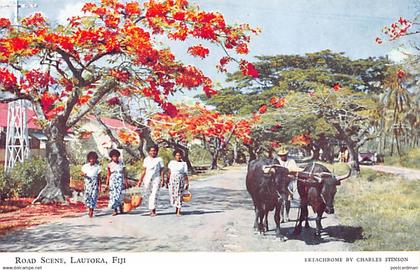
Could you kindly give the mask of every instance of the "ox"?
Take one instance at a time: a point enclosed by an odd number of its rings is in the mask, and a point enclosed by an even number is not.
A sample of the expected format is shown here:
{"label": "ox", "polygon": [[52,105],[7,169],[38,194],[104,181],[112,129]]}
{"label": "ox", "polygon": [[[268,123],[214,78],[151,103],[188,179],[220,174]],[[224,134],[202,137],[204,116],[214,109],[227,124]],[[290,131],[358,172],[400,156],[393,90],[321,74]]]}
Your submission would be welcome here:
{"label": "ox", "polygon": [[287,189],[288,183],[288,170],[278,164],[278,161],[274,159],[260,158],[261,159],[254,160],[249,163],[246,179],[246,187],[253,201],[255,209],[255,217],[254,228],[263,233],[268,230],[268,213],[275,209],[274,219],[276,224],[276,237],[280,238],[281,242],[285,240],[280,231],[280,212],[283,202],[286,198],[288,193]]}
{"label": "ox", "polygon": [[324,211],[328,214],[334,214],[334,197],[337,190],[336,186],[340,184],[342,180],[350,177],[351,173],[351,168],[346,176],[336,176],[328,170],[325,166],[315,163],[307,165],[302,172],[299,172],[298,177],[297,187],[300,198],[300,211],[299,222],[295,228],[294,233],[297,235],[301,233],[302,226],[302,222],[305,221],[305,228],[309,228],[308,215],[308,205],[310,205],[315,213],[317,213],[316,222],[316,235],[320,236],[322,228],[321,221]]}

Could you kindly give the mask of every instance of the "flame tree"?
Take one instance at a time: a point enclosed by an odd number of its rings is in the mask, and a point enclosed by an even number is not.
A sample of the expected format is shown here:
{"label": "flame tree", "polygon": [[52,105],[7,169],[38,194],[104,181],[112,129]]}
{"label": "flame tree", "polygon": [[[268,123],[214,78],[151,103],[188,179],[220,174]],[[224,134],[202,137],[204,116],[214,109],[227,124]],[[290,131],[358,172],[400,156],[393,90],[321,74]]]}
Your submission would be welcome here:
{"label": "flame tree", "polygon": [[[164,143],[172,148],[182,150],[187,156],[188,152],[188,143],[195,139],[201,140],[205,149],[212,155],[211,169],[217,169],[217,162],[221,153],[230,143],[233,137],[244,143],[248,143],[251,139],[251,128],[259,119],[259,115],[247,118],[236,118],[230,115],[223,115],[216,111],[212,111],[198,104],[192,107],[185,106],[180,109],[180,111],[176,117],[170,117],[164,114],[157,114],[150,119],[150,126],[153,131],[152,135],[156,140]],[[192,167],[190,163],[189,167]]]}
{"label": "flame tree", "polygon": [[[184,0],[125,2],[114,0],[103,0],[98,3],[86,3],[83,7],[83,15],[69,18],[67,25],[52,26],[39,12],[21,20],[19,27],[11,24],[8,19],[0,18],[0,88],[2,102],[6,102],[21,99],[31,102],[36,112],[37,118],[48,139],[46,147],[48,166],[46,174],[47,185],[40,193],[35,201],[44,203],[65,201],[65,196],[70,195],[69,182],[69,162],[66,155],[63,139],[67,131],[72,128],[102,100],[111,92],[118,92],[128,95],[134,93],[152,98],[168,115],[175,115],[178,109],[167,100],[170,94],[182,88],[202,88],[207,95],[215,93],[211,79],[196,67],[184,64],[176,59],[170,48],[162,45],[162,38],[184,41],[200,40],[222,46],[225,50],[243,54],[248,52],[249,35],[256,31],[246,24],[240,25],[228,25],[220,13],[203,11]],[[210,51],[200,43],[187,49],[190,54],[204,59]],[[244,74],[257,75],[252,65],[244,60],[237,60]],[[226,55],[220,63],[220,69],[234,58]]]}

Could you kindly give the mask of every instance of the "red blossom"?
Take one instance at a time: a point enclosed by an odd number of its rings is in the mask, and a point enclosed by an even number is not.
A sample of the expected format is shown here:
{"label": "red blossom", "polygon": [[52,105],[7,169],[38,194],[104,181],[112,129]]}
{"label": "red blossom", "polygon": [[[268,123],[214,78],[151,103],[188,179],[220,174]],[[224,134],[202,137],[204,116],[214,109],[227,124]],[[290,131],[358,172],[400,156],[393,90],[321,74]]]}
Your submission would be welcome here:
{"label": "red blossom", "polygon": [[400,79],[405,77],[406,75],[405,71],[404,71],[400,69],[400,70],[397,71],[397,77],[400,78]]}
{"label": "red blossom", "polygon": [[240,66],[241,71],[244,76],[250,76],[256,78],[260,77],[259,76],[259,73],[255,68],[253,64],[248,62],[244,60],[242,60]]}
{"label": "red blossom", "polygon": [[340,84],[339,83],[335,83],[333,86],[333,90],[336,92],[340,90],[341,88]]}
{"label": "red blossom", "polygon": [[131,15],[136,15],[140,14],[140,10],[139,3],[135,2],[130,2],[126,4],[125,9],[126,14],[130,16]]}
{"label": "red blossom", "polygon": [[79,105],[83,105],[85,104],[90,100],[91,96],[89,95],[83,95],[79,97],[77,101],[78,106]]}
{"label": "red blossom", "polygon": [[377,37],[375,40],[376,43],[378,44],[382,44],[383,42],[381,38]]}
{"label": "red blossom", "polygon": [[311,138],[309,134],[304,134],[302,135],[296,135],[292,137],[291,143],[295,145],[307,145],[311,143]]}
{"label": "red blossom", "polygon": [[210,97],[218,93],[216,92],[218,91],[214,90],[211,86],[207,86],[207,85],[203,87],[203,91],[204,91],[207,97]]}
{"label": "red blossom", "polygon": [[128,71],[124,70],[118,70],[114,69],[110,71],[110,75],[119,81],[123,82],[127,82],[130,78],[130,73]]}
{"label": "red blossom", "polygon": [[267,108],[267,104],[266,106],[265,104],[261,106],[258,110],[258,111],[260,114],[264,114],[267,110],[268,106]]}
{"label": "red blossom", "polygon": [[173,14],[173,17],[174,19],[182,21],[185,20],[185,13],[183,12],[175,12],[177,13]]}
{"label": "red blossom", "polygon": [[188,53],[194,56],[197,56],[203,59],[209,54],[209,49],[204,47],[201,44],[199,45],[192,46],[188,48]]}
{"label": "red blossom", "polygon": [[54,103],[58,100],[58,96],[54,95],[50,95],[48,92],[44,92],[40,99],[41,106],[44,112],[45,113],[49,111],[53,108]]}
{"label": "red blossom", "polygon": [[243,43],[239,44],[236,48],[236,52],[239,54],[248,54],[249,52],[249,50],[247,44]]}
{"label": "red blossom", "polygon": [[113,97],[107,100],[108,105],[113,106],[120,105],[121,103],[119,98],[117,97]]}
{"label": "red blossom", "polygon": [[163,111],[164,109],[165,114],[166,114],[171,117],[175,117],[178,113],[178,109],[171,103],[167,102],[169,103],[163,103],[162,106]]}
{"label": "red blossom", "polygon": [[11,72],[5,68],[0,68],[0,85],[2,85],[6,91],[8,91],[12,90],[17,87],[17,79],[15,75]]}
{"label": "red blossom", "polygon": [[11,23],[9,19],[5,18],[0,18],[0,29],[3,28],[9,28],[11,25]]}
{"label": "red blossom", "polygon": [[23,19],[22,20],[21,24],[29,27],[32,26],[33,26],[37,27],[42,26],[46,24],[46,21],[44,17],[41,13],[36,13]]}
{"label": "red blossom", "polygon": [[9,41],[13,51],[17,51],[24,50],[28,48],[30,43],[29,41],[23,38],[17,37],[10,39]]}

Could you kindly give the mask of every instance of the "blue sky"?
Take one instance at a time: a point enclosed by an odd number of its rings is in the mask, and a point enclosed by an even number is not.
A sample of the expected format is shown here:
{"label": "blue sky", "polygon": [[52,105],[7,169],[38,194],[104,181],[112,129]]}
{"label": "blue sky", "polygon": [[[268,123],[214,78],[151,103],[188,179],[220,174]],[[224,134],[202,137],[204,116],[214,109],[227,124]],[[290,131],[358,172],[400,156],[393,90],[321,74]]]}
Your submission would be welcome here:
{"label": "blue sky", "polygon": [[[209,11],[221,11],[229,23],[237,23],[246,22],[261,29],[262,33],[252,39],[250,48],[251,52],[247,59],[252,61],[254,55],[297,54],[302,54],[327,49],[339,52],[344,52],[352,58],[387,55],[392,52],[395,57],[395,48],[399,45],[397,42],[378,46],[374,41],[381,31],[382,27],[395,21],[401,16],[408,18],[413,18],[419,12],[420,0],[279,0],[248,0],[244,1],[232,0],[189,0],[202,8]],[[28,14],[36,10],[40,10],[53,20],[62,22],[66,17],[75,13],[85,1],[69,0],[31,0],[38,4],[38,8],[22,10],[22,14]],[[196,65],[218,82],[224,82],[224,75],[216,72],[215,65],[222,52],[216,49],[208,58],[202,61],[187,55],[186,51],[189,46],[197,43],[191,40],[186,43],[176,43],[173,50],[175,54],[185,62]],[[9,0],[0,0],[3,4]]]}

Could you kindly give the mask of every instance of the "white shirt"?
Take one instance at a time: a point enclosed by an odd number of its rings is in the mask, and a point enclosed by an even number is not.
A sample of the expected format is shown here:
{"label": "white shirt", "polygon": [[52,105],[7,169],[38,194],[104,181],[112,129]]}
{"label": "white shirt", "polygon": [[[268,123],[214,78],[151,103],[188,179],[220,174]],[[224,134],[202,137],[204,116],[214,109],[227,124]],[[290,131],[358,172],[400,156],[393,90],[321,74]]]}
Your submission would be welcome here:
{"label": "white shirt", "polygon": [[303,171],[303,169],[298,167],[295,161],[295,160],[289,158],[285,161],[284,161],[279,158],[278,159],[280,166],[282,166],[288,169],[290,173],[291,172],[298,172]]}
{"label": "white shirt", "polygon": [[182,161],[180,162],[173,160],[171,160],[168,165],[169,170],[170,168],[171,174],[182,174],[186,175],[188,172],[188,170],[187,163]]}
{"label": "white shirt", "polygon": [[113,173],[115,172],[117,173],[121,173],[122,175],[125,166],[123,162],[124,161],[118,161],[118,163],[117,163],[113,161],[112,161],[108,164],[108,168],[112,174]]}
{"label": "white shirt", "polygon": [[160,173],[162,168],[164,168],[164,164],[162,158],[158,157],[153,158],[149,156],[145,158],[143,162],[143,168],[147,169],[146,170],[145,178],[150,178],[148,177],[152,178],[159,177]]}
{"label": "white shirt", "polygon": [[92,178],[97,178],[97,177],[101,172],[101,166],[100,166],[97,164],[92,165],[89,163],[82,165],[82,172],[88,177],[94,179]]}

